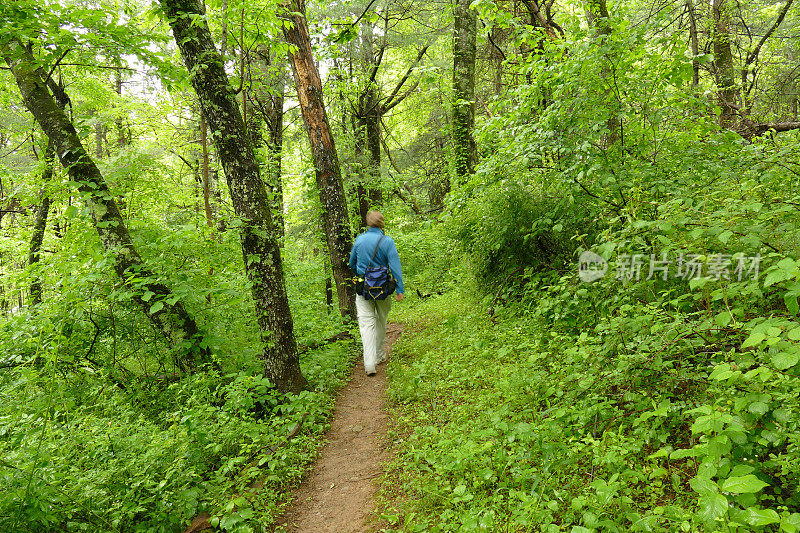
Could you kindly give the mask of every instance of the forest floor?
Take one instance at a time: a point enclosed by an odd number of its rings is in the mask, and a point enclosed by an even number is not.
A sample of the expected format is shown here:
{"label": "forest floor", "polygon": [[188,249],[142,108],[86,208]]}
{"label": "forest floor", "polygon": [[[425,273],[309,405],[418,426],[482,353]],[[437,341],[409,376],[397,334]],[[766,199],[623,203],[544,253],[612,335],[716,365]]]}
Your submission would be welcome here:
{"label": "forest floor", "polygon": [[[354,369],[349,384],[340,391],[330,429],[325,437],[327,441],[308,476],[295,492],[292,505],[278,521],[276,531],[287,532],[317,532],[358,533],[377,530],[376,520],[371,516],[375,506],[375,497],[378,489],[377,480],[384,472],[384,466],[391,456],[385,445],[389,419],[385,406],[385,394],[387,386],[385,363],[379,364],[377,376],[369,377],[365,374],[362,359]],[[399,324],[388,324],[385,351],[391,358],[391,347],[404,330]]]}

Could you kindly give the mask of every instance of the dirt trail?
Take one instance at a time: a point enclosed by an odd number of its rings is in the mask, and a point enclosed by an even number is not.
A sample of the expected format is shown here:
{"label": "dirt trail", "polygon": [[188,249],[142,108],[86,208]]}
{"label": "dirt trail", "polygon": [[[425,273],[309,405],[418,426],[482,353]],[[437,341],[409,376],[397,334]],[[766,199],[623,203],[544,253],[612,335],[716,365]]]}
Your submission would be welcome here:
{"label": "dirt trail", "polygon": [[[327,443],[322,450],[309,476],[296,491],[294,501],[278,523],[277,532],[313,532],[360,533],[374,530],[365,520],[374,508],[374,497],[377,490],[376,478],[383,474],[383,465],[389,458],[384,446],[388,420],[384,405],[386,385],[385,364],[378,365],[378,375],[371,377],[365,375],[362,360],[354,369],[350,382],[339,394],[330,429],[326,435]],[[389,324],[387,328],[386,352],[390,353],[391,347],[403,331],[401,325]]]}

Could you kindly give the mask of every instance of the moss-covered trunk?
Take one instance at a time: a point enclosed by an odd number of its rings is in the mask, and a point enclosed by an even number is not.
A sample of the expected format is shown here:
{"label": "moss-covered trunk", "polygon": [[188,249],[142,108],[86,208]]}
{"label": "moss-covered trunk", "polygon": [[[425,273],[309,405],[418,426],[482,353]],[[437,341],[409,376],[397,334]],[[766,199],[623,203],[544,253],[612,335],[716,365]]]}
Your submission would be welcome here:
{"label": "moss-covered trunk", "polygon": [[267,194],[242,116],[205,19],[203,6],[196,0],[161,0],[178,46],[209,126],[218,157],[224,169],[235,213],[241,219],[240,238],[245,267],[250,283],[263,345],[263,357],[266,375],[281,391],[300,391],[308,385],[300,371],[298,351],[289,307],[277,234],[271,215]]}
{"label": "moss-covered trunk", "polygon": [[457,180],[462,184],[473,173],[477,157],[476,144],[474,138],[475,92],[476,41],[477,21],[476,13],[470,9],[471,0],[456,0],[454,7],[453,78],[453,102],[452,106],[455,173]]}
{"label": "moss-covered trunk", "polygon": [[[210,351],[204,344],[195,320],[171,292],[147,267],[135,248],[125,223],[100,171],[83,146],[73,125],[62,108],[48,89],[37,62],[30,51],[18,41],[13,41],[2,48],[2,53],[10,67],[26,106],[54,146],[59,160],[83,194],[102,244],[113,259],[115,271],[123,282],[129,283],[132,278],[140,280],[134,288],[133,299],[162,333],[174,350],[174,359],[177,367],[186,370],[211,361]],[[152,293],[145,299],[144,294]]]}
{"label": "moss-covered trunk", "polygon": [[303,0],[291,0],[284,4],[292,27],[282,26],[286,41],[295,47],[290,56],[295,78],[303,119],[311,145],[316,174],[316,179],[323,211],[324,229],[331,261],[334,280],[336,285],[340,311],[344,317],[355,318],[355,293],[353,284],[349,283],[351,276],[348,265],[349,254],[353,242],[338,157],[323,101],[321,79],[313,57],[305,15]]}

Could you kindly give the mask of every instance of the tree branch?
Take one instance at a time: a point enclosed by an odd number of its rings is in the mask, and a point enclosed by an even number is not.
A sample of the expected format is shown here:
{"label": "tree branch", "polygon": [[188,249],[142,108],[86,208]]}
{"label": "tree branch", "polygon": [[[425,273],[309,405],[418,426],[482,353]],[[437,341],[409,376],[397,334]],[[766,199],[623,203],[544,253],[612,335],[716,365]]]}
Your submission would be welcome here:
{"label": "tree branch", "polygon": [[754,124],[748,127],[752,133],[752,136],[760,136],[770,132],[770,131],[779,132],[785,132],[800,129],[800,122],[783,122],[781,123],[770,123]]}
{"label": "tree branch", "polygon": [[373,64],[373,67],[369,77],[368,84],[374,84],[376,79],[377,74],[380,66],[382,62],[383,56],[387,46],[385,42],[381,46],[378,54]]}
{"label": "tree branch", "polygon": [[745,63],[745,68],[749,67],[757,58],[763,45],[765,44],[766,40],[770,37],[783,21],[787,13],[793,2],[793,0],[786,0],[785,4],[778,17],[772,26],[763,36],[755,48],[747,57]]}
{"label": "tree branch", "polygon": [[400,79],[392,92],[388,98],[384,100],[383,107],[385,111],[393,107],[409,94],[407,93],[396,102],[393,101],[397,96],[399,92],[421,60],[430,46],[430,44],[426,45],[419,51],[415,60],[409,67],[404,76]]}

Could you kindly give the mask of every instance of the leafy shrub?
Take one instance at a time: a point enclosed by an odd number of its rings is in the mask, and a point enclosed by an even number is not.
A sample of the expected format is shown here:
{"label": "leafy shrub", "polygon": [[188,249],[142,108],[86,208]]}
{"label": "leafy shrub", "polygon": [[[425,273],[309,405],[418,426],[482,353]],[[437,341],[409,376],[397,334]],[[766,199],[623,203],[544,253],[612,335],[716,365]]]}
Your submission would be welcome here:
{"label": "leafy shrub", "polygon": [[503,179],[483,189],[479,195],[466,201],[459,212],[448,221],[448,227],[453,237],[461,243],[463,251],[470,256],[478,279],[485,283],[500,281],[511,272],[517,269],[526,269],[533,272],[550,271],[562,271],[571,259],[576,244],[571,240],[578,235],[583,235],[591,231],[591,220],[588,215],[566,201],[556,199],[518,181]]}

